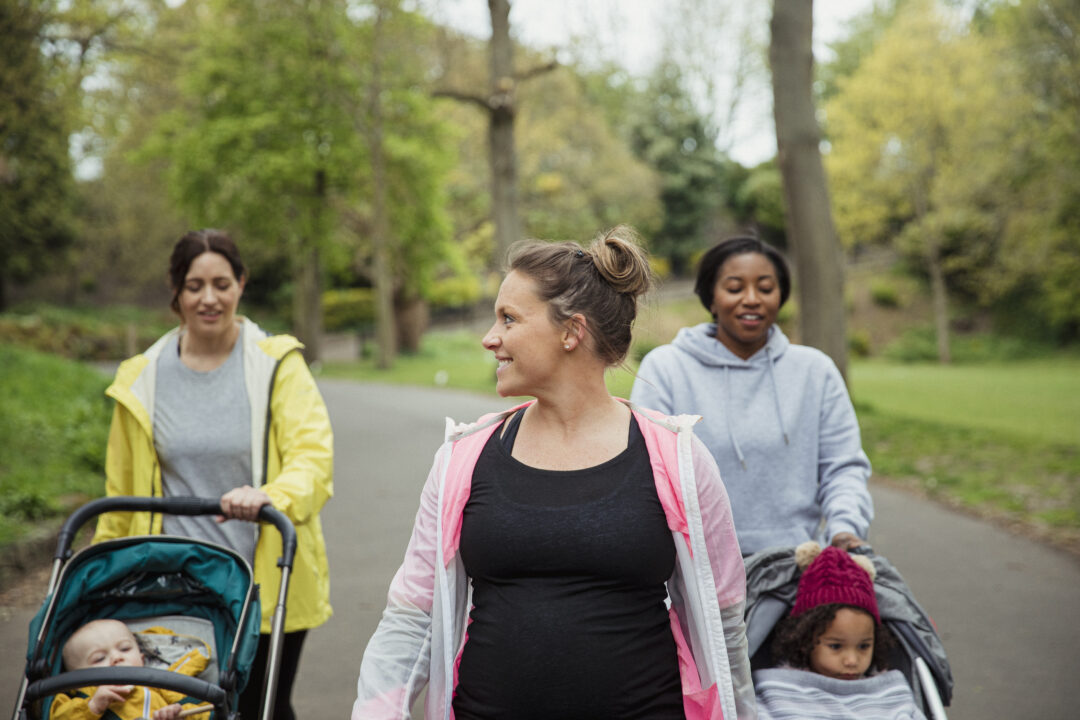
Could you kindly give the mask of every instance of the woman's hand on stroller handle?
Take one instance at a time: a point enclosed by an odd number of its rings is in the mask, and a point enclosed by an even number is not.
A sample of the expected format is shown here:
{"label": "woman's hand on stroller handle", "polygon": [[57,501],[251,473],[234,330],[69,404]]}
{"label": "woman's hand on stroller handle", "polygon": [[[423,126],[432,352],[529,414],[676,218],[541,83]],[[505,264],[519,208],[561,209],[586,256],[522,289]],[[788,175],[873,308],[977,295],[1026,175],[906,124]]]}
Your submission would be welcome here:
{"label": "woman's hand on stroller handle", "polygon": [[249,485],[245,485],[233,489],[224,494],[220,500],[222,515],[217,516],[217,522],[224,522],[230,519],[237,519],[247,521],[254,521],[258,519],[260,509],[265,505],[271,504],[270,498],[263,490],[257,489]]}
{"label": "woman's hand on stroller handle", "polygon": [[865,541],[854,534],[849,532],[840,532],[833,536],[830,544],[841,549],[850,550],[865,544]]}

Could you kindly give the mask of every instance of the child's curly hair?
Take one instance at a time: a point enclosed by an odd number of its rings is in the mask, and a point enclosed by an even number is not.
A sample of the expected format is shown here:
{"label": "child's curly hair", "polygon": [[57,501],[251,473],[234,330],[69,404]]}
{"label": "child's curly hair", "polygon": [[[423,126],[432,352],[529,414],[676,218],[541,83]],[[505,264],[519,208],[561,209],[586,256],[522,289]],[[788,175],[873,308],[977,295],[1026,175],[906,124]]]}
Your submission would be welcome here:
{"label": "child's curly hair", "polygon": [[[773,660],[777,665],[785,664],[797,669],[809,670],[811,654],[820,637],[824,634],[835,618],[839,609],[852,606],[834,603],[816,606],[795,617],[787,616],[778,623],[771,646]],[[891,668],[887,659],[896,642],[891,633],[883,624],[876,624],[871,668],[880,673]],[[851,608],[865,613],[862,608]]]}

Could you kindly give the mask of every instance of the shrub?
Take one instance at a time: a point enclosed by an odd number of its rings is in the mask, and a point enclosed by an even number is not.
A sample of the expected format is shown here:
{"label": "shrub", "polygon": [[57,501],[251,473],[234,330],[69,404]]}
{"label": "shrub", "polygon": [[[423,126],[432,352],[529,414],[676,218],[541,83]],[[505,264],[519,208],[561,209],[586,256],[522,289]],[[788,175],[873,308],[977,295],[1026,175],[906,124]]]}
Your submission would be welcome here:
{"label": "shrub", "polygon": [[[1009,361],[1042,357],[1054,351],[1048,344],[990,333],[977,333],[967,334],[955,333],[950,335],[950,348],[953,364],[968,364]],[[887,346],[881,354],[888,360],[905,363],[922,362],[937,362],[938,358],[936,335],[932,327],[919,327],[906,332]]]}
{"label": "shrub", "polygon": [[864,358],[869,356],[871,352],[871,342],[869,333],[864,330],[854,330],[848,334],[848,344],[849,350],[854,356]]}
{"label": "shrub", "polygon": [[887,345],[881,354],[890,361],[905,363],[926,362],[936,362],[938,358],[936,336],[933,327],[920,327],[908,330]]}
{"label": "shrub", "polygon": [[872,282],[870,286],[870,294],[872,302],[879,307],[888,308],[896,308],[900,307],[901,303],[899,292],[893,284],[885,280],[877,279]]}
{"label": "shrub", "polygon": [[133,349],[128,345],[133,342],[135,351],[146,348],[170,327],[171,323],[159,313],[143,312],[128,308],[86,308],[73,310],[60,308],[42,307],[23,311],[0,314],[0,341],[76,360],[113,360],[127,356]]}
{"label": "shrub", "polygon": [[793,294],[779,311],[777,317],[777,323],[785,325],[795,323],[798,319],[798,303]]}
{"label": "shrub", "polygon": [[356,330],[374,323],[374,291],[370,288],[349,288],[324,291],[322,298],[324,329],[329,332]]}
{"label": "shrub", "polygon": [[[671,262],[666,258],[654,255],[650,255],[648,259],[649,265],[655,277],[660,280],[667,279],[671,274]],[[692,266],[696,267],[697,263],[696,260]]]}
{"label": "shrub", "polygon": [[457,275],[434,281],[427,295],[428,302],[433,311],[444,309],[469,307],[478,302],[483,297],[483,290],[480,279],[473,275]]}

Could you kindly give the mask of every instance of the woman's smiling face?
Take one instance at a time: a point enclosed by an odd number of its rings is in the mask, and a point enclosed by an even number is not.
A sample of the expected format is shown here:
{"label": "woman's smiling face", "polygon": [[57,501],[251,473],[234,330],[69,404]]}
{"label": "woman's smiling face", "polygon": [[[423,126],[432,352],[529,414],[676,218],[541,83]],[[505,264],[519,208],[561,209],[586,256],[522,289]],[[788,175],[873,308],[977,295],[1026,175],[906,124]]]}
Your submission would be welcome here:
{"label": "woman's smiling face", "polygon": [[187,331],[207,337],[230,331],[234,323],[235,315],[244,287],[244,279],[235,277],[232,267],[226,258],[217,252],[208,251],[200,254],[191,262],[178,298],[180,313]]}
{"label": "woman's smiling face", "polygon": [[484,348],[493,352],[498,363],[497,374],[497,391],[502,397],[528,395],[535,396],[539,390],[552,384],[565,353],[563,335],[565,331],[551,320],[548,305],[537,294],[535,280],[518,271],[511,271],[504,280],[495,303],[495,322],[482,341]]}
{"label": "woman's smiling face", "polygon": [[732,256],[723,263],[717,273],[713,294],[713,301],[710,309],[716,319],[717,327],[716,338],[736,355],[746,360],[767,344],[769,330],[775,322],[781,303],[781,290],[775,266],[765,255],[755,252],[748,252]]}

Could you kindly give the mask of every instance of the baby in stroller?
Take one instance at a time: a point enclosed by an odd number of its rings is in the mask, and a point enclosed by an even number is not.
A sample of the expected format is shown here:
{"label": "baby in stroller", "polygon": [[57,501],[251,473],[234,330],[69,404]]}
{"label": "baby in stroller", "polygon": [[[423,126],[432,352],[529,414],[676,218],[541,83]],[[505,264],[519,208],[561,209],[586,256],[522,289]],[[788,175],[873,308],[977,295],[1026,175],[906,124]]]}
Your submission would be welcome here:
{"label": "baby in stroller", "polygon": [[[812,541],[794,549],[795,571],[801,570],[790,613],[776,624],[768,644],[768,661],[756,663],[753,675],[760,719],[782,720],[811,717],[832,720],[855,718],[886,720],[926,720],[905,674],[891,667],[889,657],[896,657],[897,641],[881,619],[873,581],[877,571],[870,557],[834,547],[823,549]],[[748,561],[748,571],[760,576],[759,562]]]}
{"label": "baby in stroller", "polygon": [[[128,685],[102,685],[82,689],[72,694],[58,693],[54,699],[50,716],[58,720],[95,720],[99,718],[129,720],[140,718],[155,720],[176,720],[193,715],[208,715],[209,707],[185,697],[182,693],[167,690]],[[121,620],[99,619],[83,625],[71,635],[61,651],[65,670],[123,665],[141,667],[145,664],[143,649],[133,632]],[[207,652],[192,651],[168,669],[195,677],[207,667],[209,659]]]}

